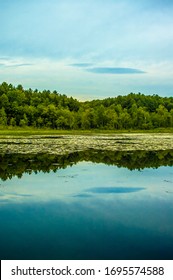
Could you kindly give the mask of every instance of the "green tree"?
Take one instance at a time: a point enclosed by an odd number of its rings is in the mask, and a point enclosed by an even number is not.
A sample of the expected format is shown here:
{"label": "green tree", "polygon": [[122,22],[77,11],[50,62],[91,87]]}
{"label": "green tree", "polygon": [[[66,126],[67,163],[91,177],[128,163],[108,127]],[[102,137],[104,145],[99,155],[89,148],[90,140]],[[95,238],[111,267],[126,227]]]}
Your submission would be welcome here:
{"label": "green tree", "polygon": [[6,126],[7,124],[7,116],[4,108],[2,107],[0,110],[0,126]]}
{"label": "green tree", "polygon": [[28,120],[26,116],[26,114],[24,114],[22,119],[20,120],[19,125],[19,126],[24,127],[28,125]]}
{"label": "green tree", "polygon": [[0,97],[0,108],[3,108],[1,107],[7,108],[9,105],[9,101],[8,97],[4,92]]}
{"label": "green tree", "polygon": [[16,122],[15,118],[12,117],[10,120],[10,124],[9,122],[10,126],[16,126]]}

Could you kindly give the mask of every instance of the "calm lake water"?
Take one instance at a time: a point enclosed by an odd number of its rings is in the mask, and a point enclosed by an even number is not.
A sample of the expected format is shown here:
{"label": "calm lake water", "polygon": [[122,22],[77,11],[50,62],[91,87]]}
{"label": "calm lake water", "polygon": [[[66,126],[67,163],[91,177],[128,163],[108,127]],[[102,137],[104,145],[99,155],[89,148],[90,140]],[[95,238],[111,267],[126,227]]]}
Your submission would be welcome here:
{"label": "calm lake water", "polygon": [[[41,159],[25,158],[21,156],[22,162],[17,159],[7,155],[0,159],[3,163],[0,167],[1,174],[0,187],[0,259],[7,259],[173,259],[173,166],[164,166],[160,164],[159,168],[147,167],[138,168],[141,164],[138,157],[134,168],[124,167],[125,159],[121,165],[117,155],[114,159],[114,165],[110,159],[99,162],[87,161],[82,159],[68,163],[61,159],[61,165],[54,157],[51,163],[51,168],[46,168],[47,161],[44,161],[44,168],[40,163]],[[163,162],[163,157],[159,160]]]}

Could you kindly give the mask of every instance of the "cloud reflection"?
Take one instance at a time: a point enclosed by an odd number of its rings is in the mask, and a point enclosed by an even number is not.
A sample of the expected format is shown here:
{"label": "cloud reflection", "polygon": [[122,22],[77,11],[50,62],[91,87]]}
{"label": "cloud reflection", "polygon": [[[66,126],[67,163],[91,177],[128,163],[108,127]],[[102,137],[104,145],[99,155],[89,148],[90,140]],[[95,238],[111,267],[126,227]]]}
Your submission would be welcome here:
{"label": "cloud reflection", "polygon": [[130,193],[140,191],[145,189],[146,188],[134,187],[96,187],[98,188],[93,188],[86,190],[93,193],[109,194],[116,193],[118,194],[119,193]]}

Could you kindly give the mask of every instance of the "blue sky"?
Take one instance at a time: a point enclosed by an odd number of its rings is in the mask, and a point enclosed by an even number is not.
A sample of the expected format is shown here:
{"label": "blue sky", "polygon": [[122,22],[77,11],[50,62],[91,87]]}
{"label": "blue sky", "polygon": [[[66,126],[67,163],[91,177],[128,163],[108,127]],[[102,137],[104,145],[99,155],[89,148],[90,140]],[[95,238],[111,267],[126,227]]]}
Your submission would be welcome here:
{"label": "blue sky", "polygon": [[145,94],[158,94],[162,96],[172,96],[173,90],[173,1],[163,0],[80,0],[0,0],[0,82],[6,81],[15,85],[21,84],[26,88],[32,88],[56,90],[61,93],[82,100],[100,98],[100,99],[121,94],[127,94],[131,92],[141,92]]}

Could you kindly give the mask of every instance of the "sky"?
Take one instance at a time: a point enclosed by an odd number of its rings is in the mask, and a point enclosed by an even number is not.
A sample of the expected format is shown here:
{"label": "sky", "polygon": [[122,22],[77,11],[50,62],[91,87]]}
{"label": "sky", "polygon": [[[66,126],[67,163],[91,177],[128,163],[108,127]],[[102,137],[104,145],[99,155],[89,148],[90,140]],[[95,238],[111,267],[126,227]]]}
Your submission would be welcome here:
{"label": "sky", "polygon": [[57,90],[59,93],[74,97],[80,100],[102,99],[119,95],[126,95],[131,92],[150,94],[157,94],[161,96],[173,96],[173,0],[61,0],[0,0],[0,83],[5,81],[14,85],[22,84],[24,88]]}

